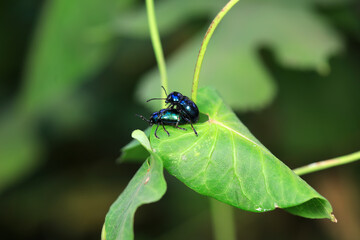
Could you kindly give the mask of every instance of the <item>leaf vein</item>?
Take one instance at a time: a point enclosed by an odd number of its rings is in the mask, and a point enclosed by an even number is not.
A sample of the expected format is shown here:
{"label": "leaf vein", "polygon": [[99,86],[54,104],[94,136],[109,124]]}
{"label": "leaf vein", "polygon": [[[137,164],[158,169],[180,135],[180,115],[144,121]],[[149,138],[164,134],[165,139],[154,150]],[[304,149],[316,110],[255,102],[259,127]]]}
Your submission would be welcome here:
{"label": "leaf vein", "polygon": [[[216,131],[214,141],[214,142],[210,151],[208,159],[206,163],[206,166],[202,169],[204,170],[200,171],[190,179],[190,181],[194,179],[203,173],[205,173],[206,172],[211,160],[213,152],[215,148],[216,140],[217,142],[217,137],[218,129],[216,128],[215,127]],[[206,187],[208,188],[207,185]],[[208,132],[210,132],[209,130]]]}
{"label": "leaf vein", "polygon": [[249,138],[237,131],[228,126],[227,126],[224,124],[215,120],[211,120],[213,123],[218,125],[228,130],[233,133],[234,133],[238,136],[253,144],[257,146],[261,149],[266,153],[270,155],[271,156],[272,154],[265,148]]}
{"label": "leaf vein", "polygon": [[237,167],[236,154],[236,149],[235,145],[234,136],[232,132],[230,132],[232,142],[233,152],[233,162],[234,170],[234,174],[237,179],[238,180],[240,189],[243,194],[249,201],[250,202],[255,206],[257,205],[247,196],[247,195],[243,189],[242,182],[241,178],[240,177],[237,173],[236,171]]}
{"label": "leaf vein", "polygon": [[[260,150],[259,148],[258,151],[258,152],[260,156],[261,162],[261,170],[264,180],[265,188],[267,193],[271,198],[272,199],[274,204],[277,204],[276,200],[275,199],[275,198],[270,191],[266,178],[264,166],[265,161],[264,160],[264,155]],[[276,207],[275,205],[274,207]]]}
{"label": "leaf vein", "polygon": [[200,137],[192,144],[186,149],[182,152],[180,153],[180,157],[181,157],[187,152],[197,145],[197,143],[203,139],[204,137],[208,135],[209,131],[205,134],[204,134]]}

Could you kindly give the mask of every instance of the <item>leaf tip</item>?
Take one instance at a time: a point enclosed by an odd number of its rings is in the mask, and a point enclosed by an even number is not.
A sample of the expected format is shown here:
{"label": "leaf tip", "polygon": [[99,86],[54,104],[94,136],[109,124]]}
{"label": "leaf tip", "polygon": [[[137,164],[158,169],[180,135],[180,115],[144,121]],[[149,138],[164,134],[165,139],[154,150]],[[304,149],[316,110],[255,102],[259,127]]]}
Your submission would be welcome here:
{"label": "leaf tip", "polygon": [[330,217],[330,219],[333,223],[337,223],[338,222],[334,214],[332,213]]}
{"label": "leaf tip", "polygon": [[144,132],[138,129],[137,129],[133,131],[131,135],[132,137],[133,138],[139,141],[143,147],[144,146],[150,153],[152,151],[151,146],[149,140]]}
{"label": "leaf tip", "polygon": [[106,235],[105,224],[104,222],[102,229],[101,236],[101,240],[106,240]]}

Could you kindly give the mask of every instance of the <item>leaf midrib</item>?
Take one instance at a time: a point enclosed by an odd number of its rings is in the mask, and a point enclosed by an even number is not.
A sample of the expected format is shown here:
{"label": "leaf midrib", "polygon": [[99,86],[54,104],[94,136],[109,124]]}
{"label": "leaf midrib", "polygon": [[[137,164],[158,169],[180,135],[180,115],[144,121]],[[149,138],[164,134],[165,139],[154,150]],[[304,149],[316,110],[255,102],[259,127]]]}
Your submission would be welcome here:
{"label": "leaf midrib", "polygon": [[254,141],[244,135],[230,127],[214,119],[209,119],[209,121],[210,123],[218,125],[236,134],[240,137],[249,142],[255,145],[260,148],[263,152],[261,153],[266,153],[271,156],[273,157],[273,156],[269,151],[269,150],[265,148],[261,145],[260,145]]}

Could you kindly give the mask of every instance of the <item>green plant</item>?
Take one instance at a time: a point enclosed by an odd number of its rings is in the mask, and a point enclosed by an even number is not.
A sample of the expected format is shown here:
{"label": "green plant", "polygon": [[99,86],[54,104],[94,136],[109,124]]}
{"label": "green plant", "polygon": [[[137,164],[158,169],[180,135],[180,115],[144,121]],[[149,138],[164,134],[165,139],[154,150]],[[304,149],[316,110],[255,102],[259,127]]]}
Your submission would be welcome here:
{"label": "green plant", "polygon": [[[216,90],[206,87],[198,90],[199,75],[206,48],[213,33],[219,23],[226,14],[239,0],[231,0],[219,13],[210,26],[202,44],[195,69],[192,93],[192,98],[198,105],[201,112],[205,114],[196,126],[200,138],[195,139],[191,130],[187,133],[173,129],[169,129],[172,138],[166,138],[165,133],[159,133],[160,139],[154,138],[154,128],[147,131],[147,135],[139,130],[135,130],[132,135],[139,143],[132,142],[123,148],[124,154],[148,157],[124,191],[111,207],[106,218],[102,234],[102,239],[133,239],[133,220],[136,209],[141,205],[159,200],[166,191],[166,185],[163,175],[163,165],[169,172],[196,192],[211,197],[228,204],[248,211],[263,212],[280,208],[292,214],[308,218],[326,218],[337,221],[332,212],[332,208],[329,202],[312,188],[298,176],[304,174],[351,162],[360,159],[360,152],[296,169],[292,171],[279,160],[254,137],[225,103]],[[167,80],[165,63],[156,26],[153,4],[152,0],[146,0],[147,6],[151,36],[160,71],[163,86],[167,87]],[[224,239],[219,230],[216,235],[217,239]],[[320,71],[327,71],[324,64]],[[146,148],[148,155],[140,149]],[[217,209],[217,203],[213,203],[213,208]],[[234,238],[235,234],[231,234],[230,240]]]}

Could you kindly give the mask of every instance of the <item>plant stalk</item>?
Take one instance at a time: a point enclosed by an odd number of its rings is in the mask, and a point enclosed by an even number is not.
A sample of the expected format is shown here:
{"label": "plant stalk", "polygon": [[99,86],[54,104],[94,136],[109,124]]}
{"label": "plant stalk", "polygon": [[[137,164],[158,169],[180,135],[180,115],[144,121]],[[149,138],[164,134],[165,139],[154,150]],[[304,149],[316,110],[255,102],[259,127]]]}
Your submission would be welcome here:
{"label": "plant stalk", "polygon": [[213,33],[220,22],[227,13],[239,0],[230,0],[224,7],[217,15],[210,25],[206,33],[200,48],[196,64],[195,66],[195,70],[193,79],[192,92],[192,96],[191,94],[192,101],[196,102],[197,98],[197,94],[199,79],[200,72],[205,53],[209,42],[213,34]]}
{"label": "plant stalk", "polygon": [[227,204],[218,201],[212,198],[209,198],[211,209],[211,213],[212,217],[214,238],[216,240],[236,240],[235,220],[234,217],[233,207]]}
{"label": "plant stalk", "polygon": [[360,160],[360,151],[354,153],[339,157],[331,159],[313,163],[310,164],[293,170],[297,175],[302,175],[307,174],[318,171],[333,167],[338,166]]}
{"label": "plant stalk", "polygon": [[[216,240],[236,240],[236,234],[234,220],[234,216],[232,207],[226,204],[221,203],[214,199],[210,199],[211,212],[212,214],[214,238]],[[191,94],[192,101],[196,102],[197,98],[197,93],[199,80],[199,76],[202,64],[207,47],[208,44],[216,28],[220,22],[227,13],[239,0],[230,0],[224,7],[217,15],[210,25],[205,35],[202,43],[200,48],[195,68],[192,87],[192,96]]]}
{"label": "plant stalk", "polygon": [[[164,90],[168,91],[168,84],[166,66],[162,47],[159,32],[157,26],[154,7],[154,3],[153,0],[146,0],[146,5],[148,20],[151,39],[154,51],[158,66],[161,78],[161,85],[166,89]],[[166,98],[166,96],[165,92],[161,90],[161,94],[162,98]],[[162,101],[162,108],[165,108],[165,103],[166,102]]]}

